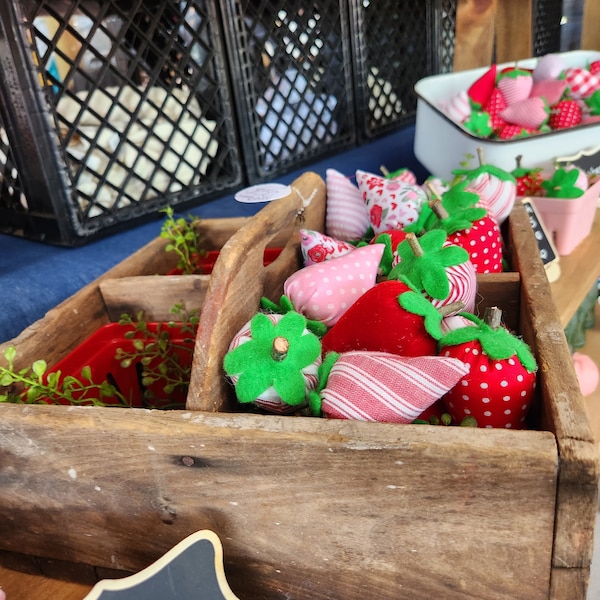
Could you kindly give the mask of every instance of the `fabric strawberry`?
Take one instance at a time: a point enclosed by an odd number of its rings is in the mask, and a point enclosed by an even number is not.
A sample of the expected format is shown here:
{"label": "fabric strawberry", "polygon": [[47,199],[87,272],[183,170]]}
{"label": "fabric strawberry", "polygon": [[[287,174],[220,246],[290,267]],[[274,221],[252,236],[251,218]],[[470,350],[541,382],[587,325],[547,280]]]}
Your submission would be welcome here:
{"label": "fabric strawberry", "polygon": [[377,284],[360,297],[353,305],[348,308],[338,321],[322,338],[323,356],[332,351],[340,353],[356,350],[378,351],[405,356],[421,356],[437,354],[437,340],[442,336],[441,327],[443,315],[424,297],[410,288],[407,283],[396,280],[386,280]]}
{"label": "fabric strawberry", "polygon": [[343,256],[302,268],[288,277],[284,283],[284,293],[291,301],[296,311],[302,314],[309,319],[321,322],[328,326],[334,325],[348,308],[363,294],[375,284],[384,248],[384,244],[374,244],[357,248],[350,253]]}
{"label": "fabric strawberry", "polygon": [[465,249],[449,242],[445,231],[439,228],[430,230],[418,237],[410,232],[398,247],[398,262],[389,274],[389,279],[404,279],[416,290],[425,294],[435,307],[439,308],[459,302],[465,310],[474,310],[477,288],[476,271]]}
{"label": "fabric strawberry", "polygon": [[472,107],[466,90],[462,90],[447,101],[440,103],[441,110],[455,123],[463,123],[470,115],[472,111]]}
{"label": "fabric strawberry", "polygon": [[321,346],[319,338],[307,329],[304,317],[296,312],[289,312],[285,315],[257,313],[234,337],[224,358],[224,370],[235,387],[236,395],[240,403],[252,403],[270,412],[283,413],[290,412],[306,404],[307,393],[316,387],[318,382],[317,374],[321,359]]}
{"label": "fabric strawberry", "polygon": [[588,187],[588,178],[586,173],[582,170],[576,167],[562,167],[554,170],[551,178],[547,178],[541,183],[547,197],[572,199],[583,196]]}
{"label": "fabric strawberry", "polygon": [[478,137],[483,138],[488,138],[494,131],[494,129],[490,115],[484,111],[473,111],[465,121],[463,121],[463,126]]}
{"label": "fabric strawberry", "polygon": [[342,256],[354,250],[355,246],[344,241],[336,239],[314,230],[301,229],[299,232],[301,243],[300,245],[303,258],[304,266],[306,266]]}
{"label": "fabric strawberry", "polygon": [[397,250],[398,246],[406,237],[406,233],[404,230],[395,229],[391,230],[388,230],[377,235],[369,242],[371,244],[376,243],[385,245],[385,248],[379,266],[379,275],[383,276],[387,276],[397,262]]}
{"label": "fabric strawberry", "polygon": [[590,73],[587,69],[579,67],[569,67],[564,72],[564,78],[567,83],[569,89],[568,94],[570,98],[575,100],[584,98],[592,94],[595,90],[600,89],[600,76]]}
{"label": "fabric strawberry", "polygon": [[456,358],[470,365],[470,372],[462,378],[457,385],[442,398],[448,411],[454,420],[460,422],[463,417],[470,416],[476,420],[479,427],[491,427],[520,429],[524,427],[527,414],[533,400],[536,381],[536,362],[528,346],[501,325],[489,324],[471,314],[470,317],[477,327],[467,327],[450,332],[440,340],[440,356]]}
{"label": "fabric strawberry", "polygon": [[374,233],[377,234],[389,229],[397,228],[401,229],[417,220],[422,206],[427,203],[428,197],[426,193],[420,186],[403,182],[396,179],[389,179],[365,171],[357,170],[356,175],[358,186],[370,218],[370,223]]}
{"label": "fabric strawberry", "polygon": [[592,74],[596,75],[600,74],[600,60],[596,60],[592,62],[591,62],[588,67],[588,71]]}
{"label": "fabric strawberry", "polygon": [[528,137],[533,134],[535,130],[531,128],[524,128],[523,126],[509,123],[506,123],[499,131],[497,137],[502,140],[507,140],[519,138]]}
{"label": "fabric strawberry", "polygon": [[[585,118],[589,123],[589,116],[595,117],[600,115],[600,90],[597,90],[583,101],[585,101],[586,108],[590,115],[582,118],[582,123]],[[600,71],[599,74],[600,77]]]}
{"label": "fabric strawberry", "polygon": [[526,168],[521,165],[522,156],[520,155],[516,157],[517,163],[517,167],[510,173],[515,177],[516,181],[517,196],[537,196],[542,195],[543,191],[542,183],[543,181],[543,177],[541,173],[542,169],[540,168]]}
{"label": "fabric strawberry", "polygon": [[391,179],[411,184],[417,184],[417,177],[410,169],[406,168],[401,168],[396,170],[392,172],[387,171],[384,167],[380,167],[386,179]]}
{"label": "fabric strawberry", "polygon": [[552,106],[561,100],[567,89],[567,82],[563,79],[552,79],[548,80],[542,80],[534,83],[529,97],[540,97],[544,98],[548,106]]}
{"label": "fabric strawberry", "polygon": [[496,273],[502,271],[502,239],[499,227],[495,219],[491,217],[486,209],[473,206],[478,199],[477,195],[464,191],[464,183],[457,186],[459,189],[452,188],[439,199],[433,200],[432,207],[437,219],[432,226],[446,231],[450,243],[463,248],[469,253],[469,258],[477,273]]}
{"label": "fabric strawberry", "polygon": [[522,127],[536,129],[545,124],[549,118],[549,107],[545,99],[539,96],[537,97],[530,97],[513,103],[509,105],[500,113],[500,117],[506,122],[522,126]]}
{"label": "fabric strawberry", "polygon": [[497,87],[501,92],[506,102],[509,106],[529,97],[533,84],[533,77],[531,71],[518,68],[512,68],[503,72],[498,76]]}
{"label": "fabric strawberry", "polygon": [[347,177],[335,169],[326,169],[326,188],[327,192],[326,203],[326,233],[339,240],[350,241],[361,239],[369,228],[369,217],[360,192],[355,184]]}
{"label": "fabric strawberry", "polygon": [[546,80],[557,80],[559,77],[566,67],[564,57],[560,54],[554,54],[550,53],[543,56],[539,59],[532,73],[533,78],[535,82]]}
{"label": "fabric strawberry", "polygon": [[333,353],[327,356],[319,373],[319,377],[323,381],[318,390],[310,394],[310,404],[313,414],[331,418],[404,424],[411,423],[426,409],[438,400],[468,372],[469,367],[460,360],[433,356],[406,357],[380,352],[352,351],[342,354]]}
{"label": "fabric strawberry", "polygon": [[495,87],[497,72],[497,64],[492,64],[486,72],[482,75],[468,88],[467,93],[472,105],[475,110],[480,110],[486,106]]}
{"label": "fabric strawberry", "polygon": [[578,103],[572,99],[566,99],[568,100],[563,100],[551,107],[551,111],[549,119],[549,126],[553,129],[564,129],[578,125],[582,119],[582,110]]}
{"label": "fabric strawberry", "polygon": [[500,90],[495,87],[492,91],[487,103],[484,108],[484,111],[490,116],[490,124],[493,131],[499,130],[506,123],[505,119],[501,116],[502,112],[507,108],[507,104]]}
{"label": "fabric strawberry", "polygon": [[461,180],[467,180],[465,190],[479,195],[480,203],[500,225],[506,220],[514,205],[516,198],[516,181],[513,175],[507,171],[491,164],[486,164],[482,149],[478,149],[479,166],[472,169],[462,169],[454,170],[453,174]]}

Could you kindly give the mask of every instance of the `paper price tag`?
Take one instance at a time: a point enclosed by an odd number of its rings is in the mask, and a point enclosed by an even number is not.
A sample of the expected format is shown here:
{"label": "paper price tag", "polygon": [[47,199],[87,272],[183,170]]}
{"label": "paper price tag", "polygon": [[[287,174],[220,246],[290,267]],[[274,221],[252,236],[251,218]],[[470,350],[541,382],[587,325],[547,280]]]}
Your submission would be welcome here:
{"label": "paper price tag", "polygon": [[264,184],[259,184],[245,188],[237,192],[234,196],[235,200],[242,203],[264,203],[286,197],[291,193],[291,188],[287,185],[276,183],[266,183]]}

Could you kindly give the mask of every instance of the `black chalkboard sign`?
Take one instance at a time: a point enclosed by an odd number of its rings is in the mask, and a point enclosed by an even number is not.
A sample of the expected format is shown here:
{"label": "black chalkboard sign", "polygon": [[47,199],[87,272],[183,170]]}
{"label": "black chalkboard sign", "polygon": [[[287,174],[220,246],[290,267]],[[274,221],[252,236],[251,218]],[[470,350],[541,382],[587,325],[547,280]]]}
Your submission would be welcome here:
{"label": "black chalkboard sign", "polygon": [[559,166],[568,165],[572,164],[581,169],[590,176],[600,176],[600,147],[596,147],[580,151],[576,154],[557,158],[556,161]]}
{"label": "black chalkboard sign", "polygon": [[548,278],[551,282],[556,280],[560,274],[560,269],[558,264],[559,260],[558,253],[550,237],[544,228],[543,223],[529,199],[525,198],[522,202],[528,214],[529,218],[539,249],[541,259],[545,267]]}
{"label": "black chalkboard sign", "polygon": [[134,575],[116,580],[104,580],[96,584],[84,600],[239,600],[230,589],[224,575],[222,545],[217,535],[213,531],[203,530],[190,535],[150,566]]}

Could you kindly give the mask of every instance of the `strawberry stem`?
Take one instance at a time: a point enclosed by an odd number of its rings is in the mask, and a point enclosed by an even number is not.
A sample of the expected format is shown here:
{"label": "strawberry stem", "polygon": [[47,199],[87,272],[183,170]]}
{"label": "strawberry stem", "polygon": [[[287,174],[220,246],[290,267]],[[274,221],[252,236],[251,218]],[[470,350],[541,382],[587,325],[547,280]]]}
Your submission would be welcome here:
{"label": "strawberry stem", "polygon": [[413,233],[407,233],[405,239],[409,245],[415,257],[420,257],[424,255],[424,252],[418,240],[416,235]]}
{"label": "strawberry stem", "polygon": [[278,336],[273,339],[271,355],[274,361],[282,361],[286,357],[289,350],[290,344],[286,337]]}
{"label": "strawberry stem", "polygon": [[442,317],[461,311],[465,306],[464,302],[458,300],[451,303],[438,307],[437,310]]}
{"label": "strawberry stem", "polygon": [[449,218],[449,213],[444,207],[440,198],[437,198],[430,200],[429,205],[434,214],[438,217],[439,220],[443,221]]}
{"label": "strawberry stem", "polygon": [[479,146],[476,151],[477,151],[478,161],[479,161],[479,165],[482,166],[485,164],[485,159],[483,147]]}
{"label": "strawberry stem", "polygon": [[487,325],[493,329],[497,329],[501,326],[502,316],[502,310],[495,306],[485,308],[484,317],[484,321]]}

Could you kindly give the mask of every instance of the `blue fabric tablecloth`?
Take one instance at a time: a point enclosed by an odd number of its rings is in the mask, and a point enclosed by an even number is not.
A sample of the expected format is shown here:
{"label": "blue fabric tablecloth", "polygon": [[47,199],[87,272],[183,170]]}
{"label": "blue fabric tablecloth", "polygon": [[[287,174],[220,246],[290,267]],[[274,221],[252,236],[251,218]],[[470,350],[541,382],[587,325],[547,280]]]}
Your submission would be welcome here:
{"label": "blue fabric tablecloth", "polygon": [[[46,312],[159,235],[162,220],[158,219],[74,248],[58,247],[0,234],[0,343],[10,340],[35,321],[44,316]],[[357,169],[379,173],[382,165],[391,171],[404,167],[412,169],[421,181],[428,174],[413,155],[414,127],[409,126],[394,133],[314,163],[273,180],[288,185],[303,172],[311,170],[325,178],[326,168],[333,168],[351,177]],[[184,215],[195,214],[202,218],[221,218],[252,215],[264,205],[258,204],[243,204],[236,201],[231,193],[220,198],[184,211]]]}

